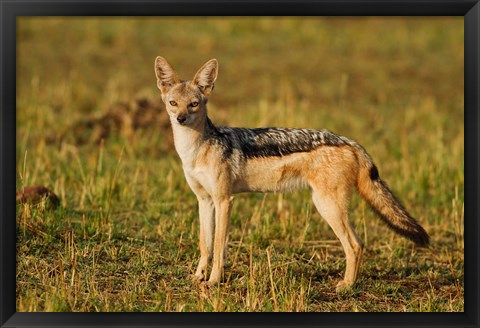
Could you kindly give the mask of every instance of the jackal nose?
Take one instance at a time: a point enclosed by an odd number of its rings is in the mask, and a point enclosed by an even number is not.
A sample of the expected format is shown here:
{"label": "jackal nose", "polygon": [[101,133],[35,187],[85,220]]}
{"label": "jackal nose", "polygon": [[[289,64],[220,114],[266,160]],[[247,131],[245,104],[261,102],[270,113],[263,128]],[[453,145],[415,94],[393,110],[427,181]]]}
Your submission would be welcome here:
{"label": "jackal nose", "polygon": [[186,115],[182,115],[184,114],[180,115],[177,117],[177,121],[181,124],[185,123],[186,119],[187,119]]}

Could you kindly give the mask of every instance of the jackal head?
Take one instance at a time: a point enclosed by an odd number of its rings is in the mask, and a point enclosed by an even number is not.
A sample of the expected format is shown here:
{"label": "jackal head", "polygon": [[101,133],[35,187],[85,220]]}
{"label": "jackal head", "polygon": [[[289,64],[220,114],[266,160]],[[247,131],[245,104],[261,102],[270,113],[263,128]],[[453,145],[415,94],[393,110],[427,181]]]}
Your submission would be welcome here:
{"label": "jackal head", "polygon": [[214,87],[214,83],[217,77],[218,71],[218,63],[216,59],[212,59],[205,63],[197,72],[191,81],[183,81],[179,79],[176,72],[166,60],[162,57],[158,56],[155,61],[155,72],[157,79],[157,86],[161,92],[161,96],[171,120],[172,124],[178,124],[186,126],[193,126],[203,121],[206,116],[206,105],[207,99]]}

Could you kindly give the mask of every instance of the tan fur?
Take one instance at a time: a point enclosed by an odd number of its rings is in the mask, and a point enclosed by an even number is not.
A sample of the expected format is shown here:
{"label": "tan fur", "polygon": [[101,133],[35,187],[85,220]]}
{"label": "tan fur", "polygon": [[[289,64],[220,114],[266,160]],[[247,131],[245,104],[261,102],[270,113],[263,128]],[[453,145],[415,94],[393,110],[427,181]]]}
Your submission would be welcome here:
{"label": "tan fur", "polygon": [[[352,190],[356,187],[364,197],[387,214],[400,216],[392,210],[396,204],[388,205],[388,192],[383,189],[382,185],[375,185],[369,176],[372,163],[360,146],[351,145],[335,146],[322,146],[307,152],[299,152],[277,157],[262,157],[246,159],[241,163],[234,163],[224,159],[219,148],[204,141],[203,136],[205,124],[207,117],[205,101],[213,89],[218,70],[217,60],[210,60],[197,72],[191,82],[181,83],[172,67],[161,57],[157,57],[155,64],[157,83],[171,120],[177,152],[181,158],[186,180],[199,201],[200,233],[200,240],[199,244],[201,256],[195,275],[198,280],[206,279],[207,267],[210,260],[213,262],[208,284],[213,286],[221,281],[226,253],[229,222],[233,199],[232,195],[241,192],[251,192],[288,191],[308,187],[312,190],[312,199],[317,209],[330,226],[341,242],[346,255],[346,270],[344,279],[338,284],[338,288],[350,287],[357,279],[361,260],[362,244],[348,220],[348,206]],[[178,123],[184,114],[186,124]],[[191,106],[198,102],[198,106]]]}

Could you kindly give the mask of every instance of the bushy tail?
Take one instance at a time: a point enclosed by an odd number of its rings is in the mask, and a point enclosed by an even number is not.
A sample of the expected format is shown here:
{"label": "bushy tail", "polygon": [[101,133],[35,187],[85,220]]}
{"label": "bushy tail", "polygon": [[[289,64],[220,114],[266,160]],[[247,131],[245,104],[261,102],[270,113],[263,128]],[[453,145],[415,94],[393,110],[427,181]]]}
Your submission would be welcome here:
{"label": "bushy tail", "polygon": [[356,152],[359,162],[360,168],[357,180],[357,188],[362,197],[367,201],[372,208],[389,227],[395,232],[413,241],[417,246],[426,247],[429,245],[429,236],[422,226],[412,217],[393,194],[386,184],[379,176],[378,170],[370,157],[360,145],[355,144]]}

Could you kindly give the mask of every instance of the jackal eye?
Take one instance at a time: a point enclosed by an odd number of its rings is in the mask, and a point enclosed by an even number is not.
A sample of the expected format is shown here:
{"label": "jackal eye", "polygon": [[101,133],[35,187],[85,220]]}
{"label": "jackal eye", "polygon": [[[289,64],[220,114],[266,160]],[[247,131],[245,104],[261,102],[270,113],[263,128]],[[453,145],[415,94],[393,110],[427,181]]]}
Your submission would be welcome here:
{"label": "jackal eye", "polygon": [[171,101],[169,102],[171,106],[177,106],[177,102],[173,101]]}
{"label": "jackal eye", "polygon": [[196,107],[200,104],[197,102],[193,102],[189,105],[192,107]]}

